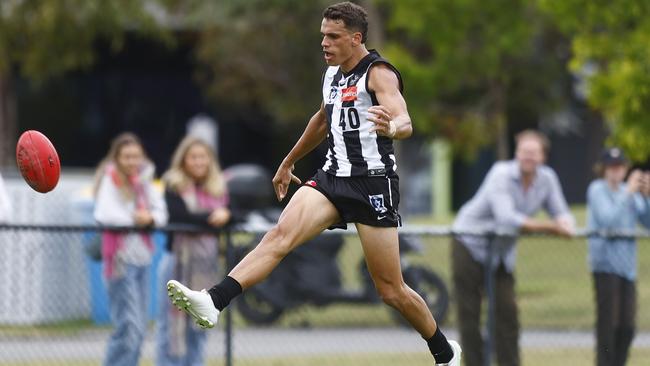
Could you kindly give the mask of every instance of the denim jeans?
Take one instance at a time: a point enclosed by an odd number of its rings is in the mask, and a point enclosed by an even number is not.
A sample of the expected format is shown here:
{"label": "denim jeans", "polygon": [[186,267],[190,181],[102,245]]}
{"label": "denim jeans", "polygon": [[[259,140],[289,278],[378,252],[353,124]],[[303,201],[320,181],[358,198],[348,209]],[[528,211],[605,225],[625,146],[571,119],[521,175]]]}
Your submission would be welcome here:
{"label": "denim jeans", "polygon": [[108,343],[106,357],[104,361],[104,366],[137,366],[140,358],[142,344],[146,333],[147,319],[147,303],[149,295],[149,266],[136,266],[127,264],[123,276],[118,278],[109,279],[107,284],[110,310],[110,315],[114,328]]}
{"label": "denim jeans", "polygon": [[[204,364],[204,350],[207,337],[207,332],[194,326],[194,321],[190,318],[185,329],[185,337],[186,351],[184,355],[172,355],[170,343],[172,342],[170,330],[170,308],[172,305],[167,295],[166,282],[174,278],[175,256],[170,253],[165,253],[158,267],[158,277],[160,285],[159,292],[160,290],[158,314],[156,325],[156,366],[199,366]],[[188,316],[184,314],[181,316]]]}

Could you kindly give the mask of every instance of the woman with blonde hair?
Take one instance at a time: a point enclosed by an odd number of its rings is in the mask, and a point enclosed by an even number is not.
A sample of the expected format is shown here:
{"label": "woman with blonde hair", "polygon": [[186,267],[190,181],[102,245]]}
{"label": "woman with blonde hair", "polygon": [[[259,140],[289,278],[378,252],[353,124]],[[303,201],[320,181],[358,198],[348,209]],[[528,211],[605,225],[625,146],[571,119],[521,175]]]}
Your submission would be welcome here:
{"label": "woman with blonde hair", "polygon": [[[172,223],[192,224],[214,229],[224,226],[230,219],[226,186],[218,161],[211,147],[200,138],[188,136],[181,141],[173,156],[170,168],[163,176],[165,187],[165,198]],[[218,237],[214,234],[175,233],[169,237],[166,254],[161,261],[158,277],[162,294],[166,293],[166,282],[173,278],[180,278],[198,288],[204,288],[209,286],[217,271]],[[187,315],[171,307],[165,296],[160,296],[160,305],[157,324],[157,366],[185,366],[203,364],[206,335],[199,327],[192,323]]]}
{"label": "woman with blonde hair", "polygon": [[[138,364],[147,324],[147,301],[149,297],[149,271],[153,250],[151,234],[146,232],[106,231],[102,233],[102,256],[108,293],[111,320],[115,326],[109,340],[104,365],[117,366],[115,365],[134,366]],[[147,158],[142,144],[136,135],[129,133],[122,133],[113,140],[109,152],[97,168],[94,191],[95,199],[94,217],[99,224],[113,226],[148,227],[165,225],[167,221],[167,213],[164,201],[153,185],[154,166]]]}

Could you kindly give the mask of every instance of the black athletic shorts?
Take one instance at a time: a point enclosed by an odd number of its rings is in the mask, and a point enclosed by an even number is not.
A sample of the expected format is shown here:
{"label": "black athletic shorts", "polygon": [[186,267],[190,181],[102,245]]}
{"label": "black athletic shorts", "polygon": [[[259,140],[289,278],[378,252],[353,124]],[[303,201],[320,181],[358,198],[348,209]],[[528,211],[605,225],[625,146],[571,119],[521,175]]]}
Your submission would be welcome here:
{"label": "black athletic shorts", "polygon": [[399,195],[399,179],[397,175],[383,176],[338,177],[319,169],[314,176],[302,185],[312,187],[325,195],[333,203],[343,220],[329,228],[346,228],[348,223],[358,223],[378,227],[396,227],[401,226],[401,218],[398,213]]}

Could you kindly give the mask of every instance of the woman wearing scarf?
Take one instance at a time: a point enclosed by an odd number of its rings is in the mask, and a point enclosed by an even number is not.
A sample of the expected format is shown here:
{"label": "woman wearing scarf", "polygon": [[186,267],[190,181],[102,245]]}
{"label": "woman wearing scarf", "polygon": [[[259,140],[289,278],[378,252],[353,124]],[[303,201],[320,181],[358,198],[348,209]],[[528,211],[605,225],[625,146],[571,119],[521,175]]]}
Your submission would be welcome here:
{"label": "woman wearing scarf", "polygon": [[[202,140],[195,137],[187,137],[181,141],[174,154],[170,168],[163,177],[165,184],[165,199],[170,215],[170,222],[196,225],[208,228],[220,228],[230,220],[230,212],[227,207],[228,201],[225,182],[217,160],[210,146]],[[165,294],[167,280],[179,278],[197,288],[207,288],[217,273],[218,238],[213,234],[175,233],[169,237],[167,252],[161,261],[158,274],[161,294]],[[194,324],[186,314],[173,308],[165,296],[160,296],[160,305],[157,326],[157,355],[156,366],[189,366],[202,365],[204,358],[204,347],[207,333]]]}
{"label": "woman wearing scarf", "polygon": [[[138,364],[147,324],[147,301],[149,297],[149,269],[152,258],[153,250],[151,235],[147,232],[127,232],[105,231],[102,235],[102,256],[109,301],[110,315],[114,328],[109,340],[104,366],[134,366]],[[95,199],[94,217],[101,225],[146,227],[166,225],[167,213],[164,201],[153,185],[154,165],[147,159],[142,145],[137,136],[130,133],[123,133],[115,138],[107,155],[97,169],[94,189]]]}

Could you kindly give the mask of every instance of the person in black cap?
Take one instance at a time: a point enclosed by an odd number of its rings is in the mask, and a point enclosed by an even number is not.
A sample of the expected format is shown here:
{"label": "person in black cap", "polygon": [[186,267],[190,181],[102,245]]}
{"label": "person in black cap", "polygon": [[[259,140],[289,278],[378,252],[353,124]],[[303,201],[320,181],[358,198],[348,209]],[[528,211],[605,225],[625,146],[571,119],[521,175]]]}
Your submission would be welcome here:
{"label": "person in black cap", "polygon": [[590,184],[587,193],[587,226],[590,232],[599,232],[588,239],[589,249],[589,262],[594,281],[596,306],[596,366],[620,366],[625,364],[635,330],[637,259],[637,249],[635,237],[607,236],[608,231],[633,232],[639,222],[650,229],[650,175],[634,169],[625,182],[630,165],[621,149],[614,147],[604,151],[597,166],[597,173],[601,176]]}

